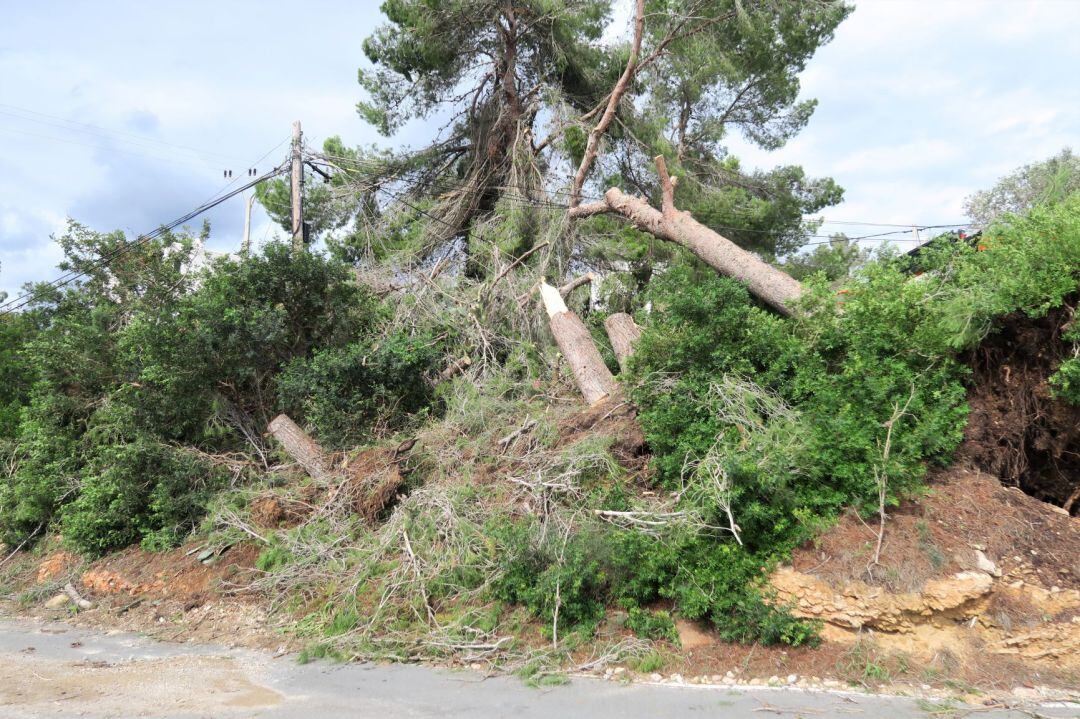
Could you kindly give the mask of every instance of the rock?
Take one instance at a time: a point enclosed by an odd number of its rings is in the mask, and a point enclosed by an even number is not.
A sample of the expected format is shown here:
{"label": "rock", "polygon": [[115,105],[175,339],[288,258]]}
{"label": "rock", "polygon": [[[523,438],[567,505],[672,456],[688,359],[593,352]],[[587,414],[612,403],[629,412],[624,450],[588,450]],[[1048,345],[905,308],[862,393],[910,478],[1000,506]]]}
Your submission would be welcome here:
{"label": "rock", "polygon": [[735,675],[732,671],[729,671],[725,673],[724,678],[734,679]]}
{"label": "rock", "polygon": [[729,675],[722,678],[720,683],[727,685],[734,685],[736,681],[734,677]]}
{"label": "rock", "polygon": [[663,680],[663,676],[658,673],[652,673],[650,676],[650,680],[654,682],[659,682]]}
{"label": "rock", "polygon": [[671,682],[678,683],[683,683],[684,679],[682,675],[678,673],[673,673],[669,678]]}
{"label": "rock", "polygon": [[787,676],[787,684],[791,685],[796,683],[798,680],[798,676],[795,674],[791,674]]}
{"label": "rock", "polygon": [[704,631],[695,623],[682,619],[676,619],[675,624],[681,646],[684,650],[688,650],[711,645],[715,643],[714,637]]}
{"label": "rock", "polygon": [[838,591],[819,578],[782,567],[770,575],[770,582],[776,590],[779,602],[793,605],[793,612],[796,616],[822,620],[834,626],[855,630],[869,628],[890,632],[911,632],[916,624],[924,624],[934,614],[948,612],[966,619],[965,610],[992,590],[993,579],[984,572],[963,572],[948,578],[927,581],[921,592],[895,594],[859,581],[850,582]]}
{"label": "rock", "polygon": [[1000,569],[993,561],[989,559],[983,551],[979,550],[975,550],[976,562],[976,568],[994,577],[999,577],[1003,574]]}
{"label": "rock", "polygon": [[623,667],[616,667],[613,672],[614,675],[620,675],[625,673],[627,668]]}
{"label": "rock", "polygon": [[61,593],[48,600],[45,604],[45,608],[54,610],[62,608],[71,603],[71,599],[66,593]]}
{"label": "rock", "polygon": [[770,685],[776,685],[780,684],[780,680],[778,676],[774,675],[769,678],[768,683]]}

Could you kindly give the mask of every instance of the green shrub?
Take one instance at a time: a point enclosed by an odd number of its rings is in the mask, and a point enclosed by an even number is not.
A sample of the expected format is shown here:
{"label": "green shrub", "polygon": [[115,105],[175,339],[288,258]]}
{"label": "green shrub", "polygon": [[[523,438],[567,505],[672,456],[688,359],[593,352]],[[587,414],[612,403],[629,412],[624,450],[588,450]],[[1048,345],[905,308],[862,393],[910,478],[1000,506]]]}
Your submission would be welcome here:
{"label": "green shrub", "polygon": [[669,641],[675,644],[679,644],[679,636],[673,620],[669,612],[661,610],[649,610],[634,606],[629,606],[626,627],[642,638]]}
{"label": "green shrub", "polygon": [[534,522],[524,522],[492,525],[491,532],[500,545],[501,567],[492,590],[498,599],[523,605],[544,621],[544,630],[550,632],[557,610],[559,626],[568,629],[595,626],[603,616],[608,592],[608,579],[603,568],[607,545],[602,535],[590,531],[569,536],[566,541],[558,546],[537,541],[538,528]]}
{"label": "green shrub", "polygon": [[[275,413],[287,408],[304,421],[304,406],[312,408],[313,422],[325,424],[328,435],[341,441],[360,436],[377,420],[394,426],[432,401],[423,375],[437,358],[435,346],[425,338],[380,337],[385,310],[369,292],[355,284],[346,265],[311,252],[296,253],[283,244],[269,244],[262,253],[237,262],[223,257],[197,276],[181,272],[194,238],[168,235],[126,251],[103,272],[94,259],[117,249],[125,240],[121,234],[101,235],[74,224],[59,240],[66,253],[65,269],[86,271],[85,279],[62,289],[42,288],[41,299],[18,327],[5,319],[0,332],[20,340],[15,359],[6,346],[0,357],[0,378],[11,377],[14,386],[0,389],[0,439],[12,470],[0,479],[0,539],[16,544],[57,522],[74,547],[96,554],[139,541],[154,549],[176,544],[196,523],[223,479],[200,455],[249,451]],[[18,428],[8,427],[13,405],[18,405]],[[13,376],[10,366],[16,359],[26,366]],[[299,406],[282,407],[282,395]]]}
{"label": "green shrub", "polygon": [[366,340],[341,347],[317,351],[311,358],[298,358],[286,367],[277,383],[283,405],[299,407],[305,420],[314,427],[319,438],[330,447],[352,447],[367,439],[370,428],[377,423],[384,428],[396,429],[411,415],[429,406],[433,399],[433,386],[424,377],[436,367],[443,354],[438,344],[426,335],[414,337],[398,334],[387,337]]}
{"label": "green shrub", "polygon": [[147,548],[160,549],[177,545],[196,524],[207,501],[224,483],[224,479],[199,457],[148,438],[139,438],[129,442],[97,445],[85,468],[78,497],[62,509],[61,530],[66,540],[85,553],[99,554],[143,540]]}

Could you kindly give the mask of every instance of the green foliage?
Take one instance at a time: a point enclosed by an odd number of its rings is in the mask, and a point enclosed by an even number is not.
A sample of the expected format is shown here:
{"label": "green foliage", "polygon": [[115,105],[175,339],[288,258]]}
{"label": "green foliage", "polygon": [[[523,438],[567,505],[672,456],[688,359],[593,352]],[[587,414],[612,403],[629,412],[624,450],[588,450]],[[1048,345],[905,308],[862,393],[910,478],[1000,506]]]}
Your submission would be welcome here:
{"label": "green foliage", "polygon": [[1065,148],[1058,154],[1044,161],[1028,164],[1003,177],[991,189],[978,192],[966,199],[964,208],[973,223],[984,228],[1009,214],[1023,214],[1040,205],[1058,204],[1072,194],[1080,191],[1080,156],[1075,155],[1070,148]]}
{"label": "green foliage", "polygon": [[29,391],[32,384],[32,369],[23,356],[24,347],[32,337],[36,329],[33,324],[31,315],[19,314],[0,315],[0,444],[13,438],[17,430],[21,408],[29,402]]}
{"label": "green foliage", "polygon": [[[89,273],[83,283],[49,293],[22,321],[35,323],[16,353],[23,366],[9,395],[22,408],[6,452],[12,471],[0,481],[0,540],[16,543],[57,521],[64,536],[78,549],[96,554],[139,541],[152,548],[172,546],[196,525],[208,501],[225,480],[208,455],[250,449],[272,416],[283,409],[325,431],[331,442],[362,438],[379,427],[399,425],[409,413],[425,410],[432,396],[423,377],[436,358],[436,345],[422,337],[380,336],[384,310],[340,262],[272,243],[262,254],[240,261],[220,259],[198,275],[184,272],[195,238],[170,236],[134,246],[103,270],[94,263],[99,253],[114,251],[124,239],[119,234],[101,235],[75,224],[59,240],[68,256],[64,266]],[[352,402],[361,411],[348,415],[343,402]]]}
{"label": "green foliage", "polygon": [[255,567],[261,571],[270,573],[281,567],[288,565],[294,559],[290,551],[284,547],[278,544],[271,544],[260,553],[255,562]]}
{"label": "green foliage", "polygon": [[318,351],[311,357],[298,358],[286,367],[277,384],[284,406],[302,407],[302,413],[329,447],[354,447],[367,438],[371,426],[377,421],[390,430],[398,428],[407,418],[429,406],[433,398],[433,385],[422,378],[434,369],[444,354],[429,336],[412,337],[397,334],[377,340],[371,340]]}
{"label": "green foliage", "polygon": [[103,437],[94,443],[93,450],[83,471],[78,496],[62,509],[62,525],[65,538],[83,551],[96,554],[128,545],[141,540],[148,549],[161,549],[175,546],[194,527],[211,495],[225,484],[225,478],[202,459],[149,438],[138,438],[127,443],[116,437]]}
{"label": "green foliage", "polygon": [[[784,320],[753,304],[741,284],[680,264],[649,284],[653,307],[632,364],[631,393],[654,456],[660,484],[679,491],[680,507],[709,528],[660,544],[639,538],[622,591],[642,603],[657,595],[672,599],[682,617],[710,620],[729,639],[800,643],[813,637],[813,628],[793,620],[756,593],[762,570],[830,521],[841,507],[875,508],[881,490],[888,505],[919,488],[928,463],[947,462],[960,441],[967,410],[964,367],[957,360],[958,351],[975,346],[991,329],[995,318],[1018,310],[1037,316],[1062,303],[1080,284],[1080,195],[1058,205],[1042,207],[998,225],[984,235],[981,249],[945,242],[918,258],[888,257],[867,264],[836,294],[820,273],[808,283],[803,314]],[[1059,392],[1072,397],[1075,368],[1068,360],[1053,379]]]}
{"label": "green foliage", "polygon": [[661,610],[649,610],[634,606],[628,608],[628,614],[626,622],[626,627],[642,638],[658,640],[665,640],[675,644],[679,644],[679,636],[673,620],[669,612]]}
{"label": "green foliage", "polygon": [[1073,356],[1062,362],[1055,374],[1051,376],[1051,381],[1055,395],[1074,405],[1080,406],[1080,325],[1074,318],[1071,325],[1062,335],[1063,341],[1073,342]]}
{"label": "green foliage", "polygon": [[820,272],[830,283],[848,279],[853,272],[868,261],[870,253],[842,234],[836,234],[827,243],[817,245],[811,252],[787,257],[781,268],[796,279],[805,280]]}
{"label": "green foliage", "polygon": [[630,608],[634,629],[672,639],[670,617],[650,613],[640,607],[660,599],[672,601],[677,614],[692,620],[709,621],[724,639],[796,645],[816,641],[816,626],[791,616],[785,609],[769,602],[759,588],[763,579],[762,561],[740,547],[719,542],[706,535],[679,530],[657,537],[603,525],[588,528],[551,543],[539,541],[540,527],[527,523],[500,525],[491,530],[498,539],[502,566],[493,588],[499,599],[524,605],[550,628],[558,605],[559,627],[589,630],[602,618],[606,604],[616,602]]}
{"label": "green foliage", "polygon": [[545,631],[550,632],[557,613],[559,625],[566,628],[595,625],[603,617],[605,601],[608,597],[608,581],[602,562],[608,548],[603,535],[596,533],[581,533],[570,536],[559,547],[535,541],[540,528],[528,521],[492,527],[491,532],[500,545],[501,570],[493,589],[496,597],[502,600],[523,605],[545,622]]}

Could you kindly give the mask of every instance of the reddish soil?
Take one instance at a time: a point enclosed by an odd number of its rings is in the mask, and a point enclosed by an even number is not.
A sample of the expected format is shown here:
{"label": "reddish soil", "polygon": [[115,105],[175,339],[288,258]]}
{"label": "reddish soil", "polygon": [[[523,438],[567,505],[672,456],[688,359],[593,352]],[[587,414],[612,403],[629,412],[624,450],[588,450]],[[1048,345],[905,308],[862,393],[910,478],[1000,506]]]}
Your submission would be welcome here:
{"label": "reddish soil", "polygon": [[1058,509],[1027,495],[1017,489],[1004,486],[994,477],[963,467],[936,472],[929,480],[929,491],[921,499],[906,501],[889,512],[879,567],[869,567],[876,541],[877,523],[867,524],[852,512],[845,515],[836,526],[793,554],[794,569],[821,577],[837,588],[856,578],[898,592],[915,591],[929,578],[946,576],[975,567],[977,548],[1000,567],[1007,582],[1018,579],[1042,587],[1080,588],[1080,523]]}

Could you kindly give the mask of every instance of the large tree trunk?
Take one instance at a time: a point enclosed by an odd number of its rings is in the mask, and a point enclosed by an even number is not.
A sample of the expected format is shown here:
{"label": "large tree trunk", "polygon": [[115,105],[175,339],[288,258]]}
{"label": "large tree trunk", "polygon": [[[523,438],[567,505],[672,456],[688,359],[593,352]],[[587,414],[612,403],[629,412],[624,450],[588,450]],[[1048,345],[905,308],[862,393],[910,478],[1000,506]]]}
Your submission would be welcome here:
{"label": "large tree trunk", "polygon": [[616,313],[609,316],[605,321],[605,328],[620,366],[621,371],[626,372],[629,358],[633,355],[636,343],[641,337],[641,330],[630,315],[625,313]]}
{"label": "large tree trunk", "polygon": [[657,210],[641,199],[627,195],[617,188],[607,190],[603,201],[579,206],[569,210],[570,217],[584,217],[613,211],[632,221],[635,226],[655,236],[684,246],[705,262],[724,275],[732,277],[746,284],[750,292],[785,315],[792,315],[794,303],[802,293],[802,285],[785,272],[777,269],[695,220],[686,212],[678,211],[674,206],[674,184],[668,175],[664,158],[660,156],[654,159],[660,175],[663,199],[663,211]]}
{"label": "large tree trunk", "polygon": [[569,311],[558,290],[544,281],[540,286],[541,295],[549,318],[551,330],[563,355],[569,363],[574,377],[579,389],[587,402],[592,404],[614,393],[617,385],[596,347],[588,330],[576,314]]}
{"label": "large tree trunk", "polygon": [[272,420],[268,426],[268,431],[282,446],[288,455],[298,463],[312,478],[322,481],[328,480],[333,475],[325,451],[285,414],[280,414]]}

